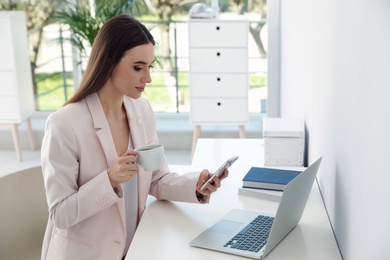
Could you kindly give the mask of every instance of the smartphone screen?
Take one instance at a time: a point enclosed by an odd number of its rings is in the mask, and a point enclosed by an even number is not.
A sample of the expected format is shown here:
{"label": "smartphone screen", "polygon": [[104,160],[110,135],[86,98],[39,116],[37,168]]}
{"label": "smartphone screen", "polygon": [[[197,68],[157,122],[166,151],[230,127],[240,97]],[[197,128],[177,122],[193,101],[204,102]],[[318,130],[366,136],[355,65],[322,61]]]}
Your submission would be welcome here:
{"label": "smartphone screen", "polygon": [[206,188],[206,184],[208,183],[213,184],[214,182],[214,178],[217,177],[221,176],[225,169],[228,169],[238,158],[238,156],[233,156],[235,157],[230,158],[222,164],[214,174],[210,177],[208,181],[204,183],[200,190],[204,190]]}

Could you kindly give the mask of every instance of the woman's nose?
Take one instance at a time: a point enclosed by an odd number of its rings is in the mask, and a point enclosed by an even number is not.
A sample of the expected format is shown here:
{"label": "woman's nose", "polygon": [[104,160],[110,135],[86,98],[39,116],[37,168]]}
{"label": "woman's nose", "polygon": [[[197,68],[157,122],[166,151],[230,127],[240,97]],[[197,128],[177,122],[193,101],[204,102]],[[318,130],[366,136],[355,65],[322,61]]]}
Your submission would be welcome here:
{"label": "woman's nose", "polygon": [[146,83],[151,83],[152,81],[150,72],[148,72],[143,76],[142,81]]}

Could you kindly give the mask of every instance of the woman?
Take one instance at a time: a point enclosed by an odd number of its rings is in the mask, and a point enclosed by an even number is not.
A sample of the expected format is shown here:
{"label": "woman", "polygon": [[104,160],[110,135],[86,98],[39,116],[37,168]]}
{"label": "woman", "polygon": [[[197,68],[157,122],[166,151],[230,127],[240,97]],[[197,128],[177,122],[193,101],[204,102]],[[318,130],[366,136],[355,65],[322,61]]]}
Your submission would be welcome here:
{"label": "woman", "polygon": [[111,19],[102,27],[95,40],[84,76],[78,91],[62,108],[49,116],[42,145],[42,164],[49,210],[49,218],[42,249],[42,259],[103,259],[122,259],[126,253],[145,207],[148,193],[160,200],[173,200],[197,203],[208,203],[211,194],[220,186],[220,181],[228,175],[228,170],[212,185],[207,184],[207,188],[201,191],[200,187],[211,175],[207,170],[197,173],[191,173],[180,175],[171,172],[165,160],[158,170],[148,172],[138,166],[134,148],[158,143],[154,114],[147,100],[140,98],[147,83],[151,83],[150,70],[154,61],[154,40],[151,34],[140,22],[126,15],[121,15]]}

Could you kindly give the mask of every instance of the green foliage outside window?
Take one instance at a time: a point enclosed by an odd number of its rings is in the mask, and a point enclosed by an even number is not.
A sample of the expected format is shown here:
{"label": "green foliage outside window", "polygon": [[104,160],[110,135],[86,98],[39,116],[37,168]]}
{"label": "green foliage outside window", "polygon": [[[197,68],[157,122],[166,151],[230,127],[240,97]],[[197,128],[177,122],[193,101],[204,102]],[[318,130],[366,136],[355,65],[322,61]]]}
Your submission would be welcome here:
{"label": "green foliage outside window", "polygon": [[[69,40],[80,49],[83,61],[88,55],[87,50],[92,44],[95,36],[102,24],[110,18],[121,13],[126,13],[136,16],[141,20],[156,21],[156,15],[161,23],[156,22],[150,26],[160,28],[160,35],[168,33],[166,24],[174,23],[173,19],[182,20],[183,15],[186,16],[189,8],[195,1],[170,0],[164,1],[154,0],[150,1],[136,0],[93,0],[95,8],[91,8],[90,0],[65,1],[59,0],[26,1],[20,0],[0,1],[0,10],[24,10],[26,13],[31,44],[31,52],[30,56],[33,73],[34,89],[37,110],[46,111],[56,110],[64,104],[67,98],[72,97],[74,90],[74,85],[70,67],[63,68],[63,72],[46,73],[36,72],[41,66],[37,60],[39,52],[45,52],[40,46],[44,27],[52,23],[61,23],[69,26],[74,33]],[[165,84],[164,73],[152,73],[153,81],[144,92],[144,96],[149,99],[155,111],[188,112],[189,107],[188,72],[179,69],[175,86],[170,87]],[[156,48],[157,67],[166,73],[175,72],[175,65],[170,50],[162,47],[170,46],[174,43],[166,42],[161,42],[160,49]],[[262,58],[266,57],[261,41],[258,35],[266,21],[265,6],[266,1],[262,0],[255,1],[250,4],[255,12],[260,13],[263,20],[259,21],[257,26],[250,26],[251,33],[259,48]],[[250,74],[249,89],[254,90],[267,86],[266,71],[258,74]],[[219,0],[222,12],[229,8],[240,13],[245,9],[247,1],[234,1],[234,4],[228,0]],[[69,52],[64,54],[68,59],[71,54]],[[166,8],[174,4],[175,8]],[[161,57],[171,57],[165,60]],[[154,9],[154,13],[149,12]],[[166,40],[170,37],[162,38]]]}

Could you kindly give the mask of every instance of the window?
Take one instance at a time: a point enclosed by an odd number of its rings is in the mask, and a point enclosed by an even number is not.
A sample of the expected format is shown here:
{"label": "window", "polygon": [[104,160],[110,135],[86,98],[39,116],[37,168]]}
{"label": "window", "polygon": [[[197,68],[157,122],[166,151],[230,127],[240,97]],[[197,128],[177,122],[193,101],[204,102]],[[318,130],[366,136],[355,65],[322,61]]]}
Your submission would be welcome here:
{"label": "window", "polygon": [[[36,102],[37,110],[48,111],[58,109],[74,92],[74,83],[80,79],[74,73],[78,65],[83,70],[87,62],[87,57],[83,57],[71,47],[70,43],[64,39],[68,38],[70,34],[69,28],[55,24],[44,27],[41,50],[37,64],[36,75],[37,91]],[[157,65],[153,70],[152,82],[144,93],[151,103],[153,108],[157,112],[175,113],[180,112],[189,112],[188,66],[188,48],[187,15],[179,19],[170,22],[170,32],[169,36],[171,53],[169,58],[171,66],[168,70]],[[250,113],[267,113],[268,87],[268,31],[267,14],[262,17],[258,15],[249,17],[251,29],[255,37],[250,33],[248,37],[249,59],[249,79],[248,108]],[[165,56],[161,56],[161,50],[163,42],[157,25],[158,21],[143,20],[143,22],[151,31],[158,43],[155,50],[157,60],[163,60]]]}

